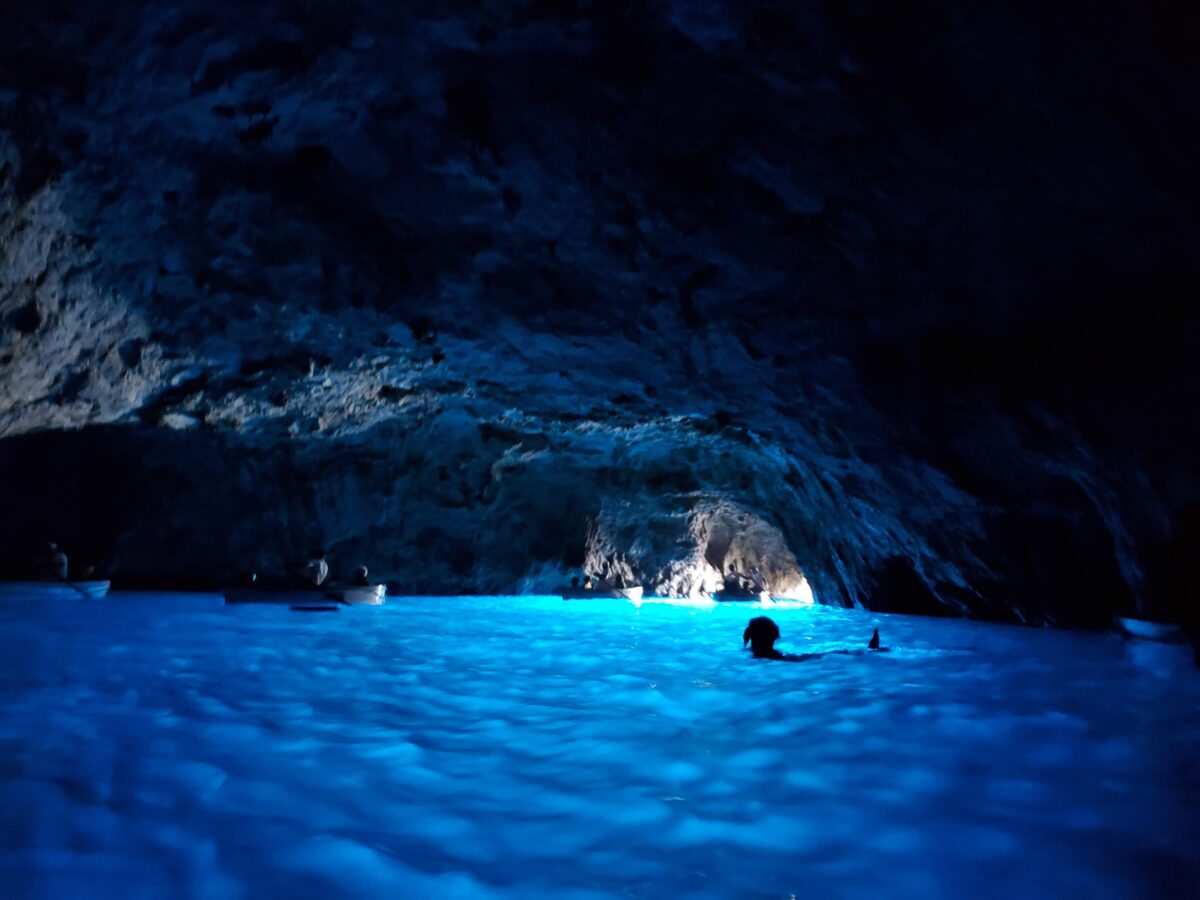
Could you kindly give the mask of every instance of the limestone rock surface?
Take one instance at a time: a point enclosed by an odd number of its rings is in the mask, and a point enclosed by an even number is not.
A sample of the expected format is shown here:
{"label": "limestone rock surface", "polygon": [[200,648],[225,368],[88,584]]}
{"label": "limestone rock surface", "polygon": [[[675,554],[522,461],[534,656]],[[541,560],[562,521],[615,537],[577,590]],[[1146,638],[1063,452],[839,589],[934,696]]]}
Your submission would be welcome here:
{"label": "limestone rock surface", "polygon": [[1038,623],[1104,624],[1117,609],[1183,614],[1197,585],[1197,271],[1200,129],[1196,25],[1164,3],[1091,13],[1052,4],[724,3],[711,4],[282,2],[16,3],[0,48],[0,471],[7,489],[0,560],[9,572],[50,535],[130,584],[219,584],[245,569],[269,570],[320,544],[345,575],[361,562],[403,591],[551,591],[586,566],[678,595],[713,590],[730,568],[762,567],[776,591],[902,611],[945,610]]}

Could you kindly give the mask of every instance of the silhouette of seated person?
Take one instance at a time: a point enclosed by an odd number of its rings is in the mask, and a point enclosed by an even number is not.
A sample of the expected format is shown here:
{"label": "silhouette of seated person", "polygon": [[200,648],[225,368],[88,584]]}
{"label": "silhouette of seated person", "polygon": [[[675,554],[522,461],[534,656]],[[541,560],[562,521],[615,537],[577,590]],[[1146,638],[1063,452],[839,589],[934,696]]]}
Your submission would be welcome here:
{"label": "silhouette of seated person", "polygon": [[329,573],[329,567],[325,557],[325,551],[319,549],[313,551],[308,559],[301,568],[299,574],[302,581],[315,588],[320,588],[327,578]]}
{"label": "silhouette of seated person", "polygon": [[59,581],[66,581],[68,577],[68,559],[55,542],[48,542],[42,555],[35,561],[35,568],[37,576],[40,580]]}
{"label": "silhouette of seated person", "polygon": [[[764,615],[750,620],[743,634],[743,646],[749,643],[753,658],[797,662],[819,658],[829,653],[850,654],[859,654],[863,651],[838,650],[821,653],[795,654],[783,653],[775,649],[774,644],[781,636],[780,630],[773,620]],[[870,651],[886,652],[888,648],[881,647],[877,627],[868,645]]]}
{"label": "silhouette of seated person", "polygon": [[109,576],[105,570],[103,563],[85,563],[76,570],[76,576],[73,581],[102,581]]}
{"label": "silhouette of seated person", "polygon": [[600,575],[590,577],[591,584],[585,583],[585,588],[593,589],[598,591],[611,592],[626,588],[626,580],[622,572],[618,571],[607,577]]}
{"label": "silhouette of seated person", "polygon": [[729,573],[724,578],[723,591],[728,594],[733,594],[749,596],[764,590],[752,576],[748,576],[735,568],[731,568]]}
{"label": "silhouette of seated person", "polygon": [[749,578],[755,591],[766,593],[769,592],[764,576],[760,568],[754,567],[751,571]]}
{"label": "silhouette of seated person", "polygon": [[371,585],[368,579],[368,568],[365,566],[358,566],[355,570],[350,582],[351,586],[360,587],[366,587]]}

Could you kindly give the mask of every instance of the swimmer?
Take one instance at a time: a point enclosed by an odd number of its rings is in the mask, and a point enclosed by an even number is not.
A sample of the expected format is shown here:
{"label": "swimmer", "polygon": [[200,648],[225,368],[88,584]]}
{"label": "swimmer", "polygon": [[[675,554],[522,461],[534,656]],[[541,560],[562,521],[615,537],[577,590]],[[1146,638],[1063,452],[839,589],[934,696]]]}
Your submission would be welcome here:
{"label": "swimmer", "polygon": [[743,634],[743,646],[750,643],[752,655],[756,658],[781,659],[785,656],[773,648],[774,644],[781,636],[781,632],[773,620],[765,616],[760,616],[750,620]]}
{"label": "swimmer", "polygon": [[[786,654],[775,649],[774,644],[782,635],[776,623],[768,617],[760,616],[750,620],[743,634],[743,647],[749,642],[753,658],[798,662],[818,658],[828,654],[822,653],[798,654]],[[886,652],[887,648],[882,648],[877,627],[868,645],[869,650]],[[857,651],[842,650],[833,652],[847,654],[853,653]]]}

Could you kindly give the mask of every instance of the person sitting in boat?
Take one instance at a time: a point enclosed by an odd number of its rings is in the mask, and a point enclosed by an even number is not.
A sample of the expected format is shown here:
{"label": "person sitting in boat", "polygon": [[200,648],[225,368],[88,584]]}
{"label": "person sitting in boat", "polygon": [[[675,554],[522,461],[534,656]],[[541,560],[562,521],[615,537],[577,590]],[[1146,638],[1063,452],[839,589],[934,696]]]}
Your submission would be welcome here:
{"label": "person sitting in boat", "polygon": [[590,590],[594,589],[594,584],[592,576],[589,573],[585,578],[583,586],[585,590]]}
{"label": "person sitting in boat", "polygon": [[327,578],[329,573],[329,567],[325,557],[325,550],[318,549],[313,551],[309,559],[302,568],[300,573],[302,578],[319,588]]}
{"label": "person sitting in boat", "polygon": [[754,590],[753,582],[746,576],[741,573],[735,568],[731,566],[729,573],[724,576],[725,590],[730,591],[737,591],[750,592]]}
{"label": "person sitting in boat", "polygon": [[365,566],[358,566],[355,570],[350,582],[351,586],[360,587],[366,587],[371,585],[368,579],[368,568]]}
{"label": "person sitting in boat", "polygon": [[68,559],[55,542],[49,542],[42,556],[38,559],[36,566],[38,577],[45,580],[65,581],[68,577]]}
{"label": "person sitting in boat", "polygon": [[[775,643],[782,635],[776,623],[770,617],[760,616],[750,620],[743,634],[743,647],[749,642],[753,658],[798,662],[815,659],[828,654],[822,653],[798,654],[783,653],[774,648]],[[878,630],[876,627],[867,648],[872,651],[886,652],[887,648],[881,647]],[[834,652],[847,654],[863,652],[861,651],[839,650]]]}
{"label": "person sitting in boat", "polygon": [[760,568],[756,566],[751,571],[749,578],[752,584],[754,590],[764,593],[769,593],[764,576]]}

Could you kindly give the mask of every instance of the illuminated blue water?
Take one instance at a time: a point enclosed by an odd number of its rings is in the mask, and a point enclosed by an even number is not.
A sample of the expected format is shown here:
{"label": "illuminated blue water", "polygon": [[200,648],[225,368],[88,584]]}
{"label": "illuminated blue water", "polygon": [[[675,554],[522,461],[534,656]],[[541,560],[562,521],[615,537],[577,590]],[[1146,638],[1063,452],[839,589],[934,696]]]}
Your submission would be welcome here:
{"label": "illuminated blue water", "polygon": [[1116,637],[814,609],[772,611],[791,649],[860,648],[878,623],[890,654],[834,655],[801,664],[752,661],[740,651],[741,630],[753,610],[534,599],[410,599],[323,615],[268,608],[223,608],[213,597],[126,596],[100,601],[0,605],[0,883],[5,897],[848,897],[1185,897],[1200,884],[1200,699],[1194,674],[1134,663]]}

